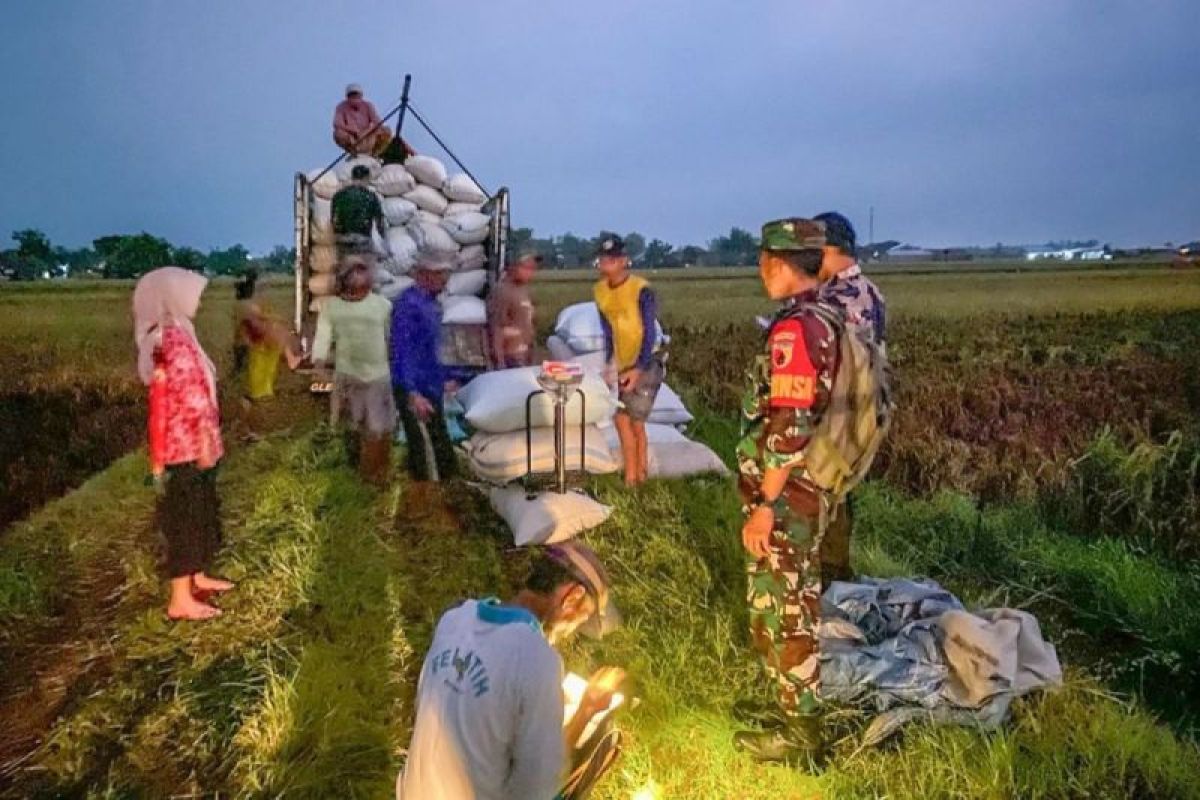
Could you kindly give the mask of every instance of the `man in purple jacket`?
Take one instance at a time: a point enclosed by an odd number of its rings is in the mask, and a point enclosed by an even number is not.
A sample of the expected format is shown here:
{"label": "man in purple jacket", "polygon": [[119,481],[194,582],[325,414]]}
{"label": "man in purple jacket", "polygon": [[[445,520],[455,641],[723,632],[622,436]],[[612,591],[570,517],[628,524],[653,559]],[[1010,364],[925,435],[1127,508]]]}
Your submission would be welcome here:
{"label": "man in purple jacket", "polygon": [[438,482],[457,475],[457,463],[444,418],[442,406],[447,374],[439,360],[441,340],[442,311],[437,299],[445,287],[451,266],[450,262],[434,254],[421,253],[413,274],[415,284],[400,295],[393,304],[390,344],[390,359],[393,390],[408,444],[407,466],[412,480],[419,482]]}

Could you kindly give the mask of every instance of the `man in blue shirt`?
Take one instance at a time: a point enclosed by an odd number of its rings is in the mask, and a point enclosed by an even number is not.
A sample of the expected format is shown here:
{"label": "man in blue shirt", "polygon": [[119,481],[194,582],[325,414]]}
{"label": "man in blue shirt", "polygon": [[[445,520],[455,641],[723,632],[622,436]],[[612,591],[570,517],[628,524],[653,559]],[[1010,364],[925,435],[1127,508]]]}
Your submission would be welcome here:
{"label": "man in blue shirt", "polygon": [[442,310],[437,298],[444,290],[451,267],[450,262],[435,254],[421,253],[413,274],[415,284],[400,295],[393,304],[390,344],[390,356],[393,390],[408,444],[407,465],[411,478],[419,482],[438,482],[457,475],[457,464],[443,415],[443,399],[447,374],[439,360],[441,342]]}

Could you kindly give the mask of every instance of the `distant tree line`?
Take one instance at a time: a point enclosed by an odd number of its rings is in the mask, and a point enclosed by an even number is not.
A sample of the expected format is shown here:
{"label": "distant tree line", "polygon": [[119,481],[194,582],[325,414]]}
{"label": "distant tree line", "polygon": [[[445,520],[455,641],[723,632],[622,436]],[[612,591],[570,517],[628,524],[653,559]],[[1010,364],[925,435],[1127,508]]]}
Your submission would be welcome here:
{"label": "distant tree line", "polygon": [[[748,231],[734,226],[729,233],[710,240],[703,246],[692,244],[677,246],[657,238],[647,240],[645,236],[637,232],[620,234],[625,243],[625,250],[636,266],[648,268],[676,268],[702,266],[749,266],[757,263],[759,239]],[[592,238],[581,237],[571,233],[545,238],[536,236],[531,228],[515,228],[510,231],[509,244],[510,255],[514,258],[522,252],[533,251],[543,256],[548,267],[565,269],[584,267],[590,265],[601,242],[615,232],[602,231]]]}
{"label": "distant tree line", "polygon": [[53,245],[45,233],[34,228],[14,231],[10,237],[16,246],[0,252],[0,276],[15,280],[33,280],[49,278],[136,278],[155,268],[170,264],[212,275],[238,275],[252,267],[264,272],[288,272],[294,264],[294,249],[278,245],[266,256],[255,258],[240,244],[205,252],[186,246],[176,246],[164,239],[147,233],[112,235],[96,238],[89,247],[70,248]]}

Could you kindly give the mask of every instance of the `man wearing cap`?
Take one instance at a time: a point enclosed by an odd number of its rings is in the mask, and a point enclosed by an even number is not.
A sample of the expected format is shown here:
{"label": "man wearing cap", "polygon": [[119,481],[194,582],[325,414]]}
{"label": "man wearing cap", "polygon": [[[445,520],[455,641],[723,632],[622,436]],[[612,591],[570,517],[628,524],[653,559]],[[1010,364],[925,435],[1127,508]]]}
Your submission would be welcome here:
{"label": "man wearing cap", "polygon": [[534,307],[530,290],[530,284],[543,260],[542,256],[534,252],[526,252],[506,268],[503,276],[490,293],[488,299],[488,317],[489,339],[493,361],[496,368],[503,369],[532,365],[535,339]]}
{"label": "man wearing cap", "polygon": [[[410,477],[419,484],[442,481],[457,475],[457,463],[444,419],[443,407],[446,373],[439,359],[441,340],[442,312],[438,297],[445,288],[451,265],[449,260],[435,253],[421,252],[412,275],[416,283],[401,294],[394,303],[391,323],[390,356],[393,388],[408,446],[407,463]],[[428,486],[415,486],[418,494],[428,490]]]}
{"label": "man wearing cap", "polygon": [[366,154],[378,156],[385,150],[392,139],[392,134],[389,128],[382,123],[374,105],[363,97],[362,87],[352,82],[346,87],[345,98],[336,108],[333,120],[333,136],[335,143],[351,156]]}
{"label": "man wearing cap", "polygon": [[[856,233],[850,221],[839,212],[825,212],[813,218],[825,226],[825,244],[820,277],[822,281],[819,291],[821,302],[841,310],[847,325],[874,339],[883,350],[886,346],[886,305],[882,294],[876,285],[865,276],[857,260]],[[852,505],[848,500],[833,512],[821,546],[821,572],[823,585],[828,586],[832,581],[850,581],[854,575],[850,561],[850,545],[852,529]]]}
{"label": "man wearing cap", "polygon": [[[397,800],[540,800],[584,796],[615,756],[615,736],[580,754],[575,748],[593,715],[607,708],[624,674],[615,668],[603,668],[591,678],[575,716],[564,726],[563,664],[555,649],[579,631],[599,637],[618,623],[609,598],[609,580],[594,552],[576,541],[537,550],[525,586],[507,603],[496,599],[468,600],[446,612],[439,621],[419,678],[416,721],[405,767],[397,782]],[[568,764],[576,764],[571,777],[586,776],[586,785],[573,780],[564,787]]]}
{"label": "man wearing cap", "polygon": [[771,723],[765,731],[737,733],[734,744],[759,760],[813,765],[822,758],[823,740],[819,700],[818,624],[821,592],[820,557],[823,497],[805,477],[805,453],[811,434],[827,407],[836,367],[839,332],[812,308],[820,303],[820,276],[825,240],[823,223],[799,218],[774,221],[763,226],[759,273],[768,297],[784,304],[772,320],[762,347],[748,374],[749,387],[743,401],[742,437],[738,445],[739,488],[746,517],[741,539],[750,556],[748,595],[752,641],[773,684],[779,709],[767,714],[742,702],[733,709],[739,717],[765,716]]}
{"label": "man wearing cap", "polygon": [[331,201],[332,226],[335,234],[339,258],[355,255],[373,256],[372,231],[377,230],[381,237],[386,233],[386,223],[380,198],[370,184],[370,170],[366,165],[358,164],[351,169],[352,182],[336,192]]}
{"label": "man wearing cap", "polygon": [[632,274],[630,259],[625,253],[623,240],[617,235],[607,235],[602,239],[597,252],[597,267],[602,276],[593,289],[604,333],[606,361],[609,365],[609,383],[617,385],[619,405],[614,421],[623,453],[626,486],[637,486],[648,478],[648,445],[645,425],[665,376],[665,353],[658,350],[657,299],[647,280]]}

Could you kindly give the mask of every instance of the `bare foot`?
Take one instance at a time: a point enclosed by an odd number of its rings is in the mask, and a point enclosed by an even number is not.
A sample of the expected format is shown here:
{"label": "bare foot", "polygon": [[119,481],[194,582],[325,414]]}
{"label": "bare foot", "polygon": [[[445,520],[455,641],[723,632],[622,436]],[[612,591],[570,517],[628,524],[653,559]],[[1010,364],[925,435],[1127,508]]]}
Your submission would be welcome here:
{"label": "bare foot", "polygon": [[212,592],[221,592],[228,591],[234,588],[235,584],[229,581],[208,576],[203,573],[196,573],[192,579],[193,587],[198,590]]}
{"label": "bare foot", "polygon": [[173,601],[167,608],[167,617],[173,621],[200,621],[209,620],[222,616],[222,611],[218,608],[191,599],[177,603]]}

